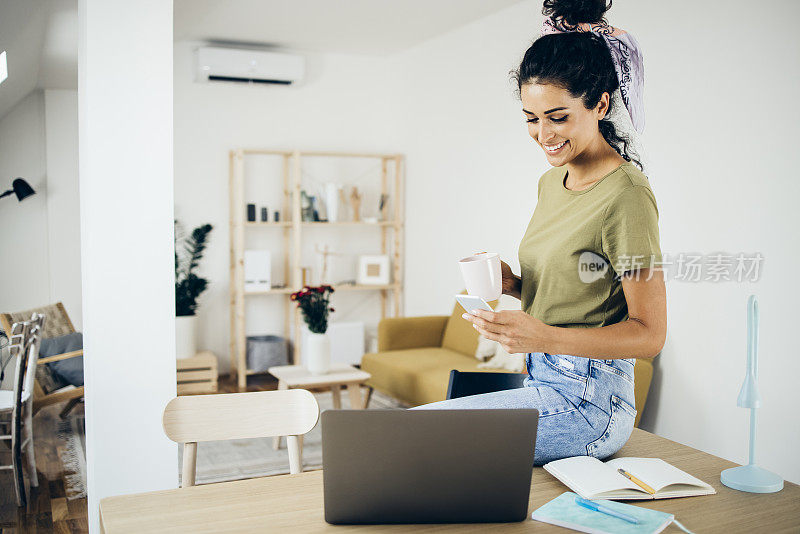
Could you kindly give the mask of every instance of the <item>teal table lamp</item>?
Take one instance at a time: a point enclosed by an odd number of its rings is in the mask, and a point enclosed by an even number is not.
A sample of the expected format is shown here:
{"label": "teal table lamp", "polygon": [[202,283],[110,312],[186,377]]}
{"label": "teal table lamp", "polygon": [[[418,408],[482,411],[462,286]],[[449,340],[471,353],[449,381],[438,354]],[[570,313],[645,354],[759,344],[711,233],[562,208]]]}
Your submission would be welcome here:
{"label": "teal table lamp", "polygon": [[756,493],[770,493],[779,491],[783,489],[783,479],[776,474],[759,467],[755,463],[756,412],[761,403],[757,385],[758,349],[758,307],[755,295],[750,295],[748,301],[748,314],[747,365],[745,379],[738,397],[737,406],[750,409],[750,439],[749,464],[721,471],[720,479],[723,484],[731,488],[742,491]]}

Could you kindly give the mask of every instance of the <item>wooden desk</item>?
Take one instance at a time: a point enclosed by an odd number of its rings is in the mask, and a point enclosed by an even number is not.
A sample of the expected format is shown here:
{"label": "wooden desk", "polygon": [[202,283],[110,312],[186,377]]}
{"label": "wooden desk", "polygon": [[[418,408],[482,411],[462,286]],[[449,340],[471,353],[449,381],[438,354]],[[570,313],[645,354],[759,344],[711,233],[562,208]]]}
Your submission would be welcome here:
{"label": "wooden desk", "polygon": [[[438,525],[330,525],[324,522],[322,472],[318,470],[299,474],[268,477],[132,495],[105,498],[100,501],[101,520],[106,533],[181,532],[349,532],[357,530],[379,532],[405,532],[412,528],[417,532],[461,531],[466,532],[533,532],[566,533],[562,528],[530,520],[515,523]],[[615,456],[660,457],[712,485],[718,493],[713,495],[650,501],[627,501],[633,504],[672,513],[689,529],[698,534],[748,532],[800,532],[800,486],[786,482],[783,491],[773,494],[749,494],[730,489],[720,483],[719,475],[722,470],[736,464],[635,428],[631,439]],[[569,489],[541,468],[534,468],[528,513]],[[664,532],[680,533],[679,529],[672,524]]]}

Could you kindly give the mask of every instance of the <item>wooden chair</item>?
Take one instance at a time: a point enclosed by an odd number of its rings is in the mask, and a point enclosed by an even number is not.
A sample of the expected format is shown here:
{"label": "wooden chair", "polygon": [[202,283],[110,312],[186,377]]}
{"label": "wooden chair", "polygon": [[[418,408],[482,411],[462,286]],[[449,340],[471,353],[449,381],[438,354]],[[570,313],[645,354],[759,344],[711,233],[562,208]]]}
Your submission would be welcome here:
{"label": "wooden chair", "polygon": [[[84,397],[84,386],[78,387],[61,391],[48,391],[43,379],[47,372],[45,364],[83,355],[83,350],[77,350],[44,358],[38,359],[36,373],[36,382],[34,388],[33,410],[34,414],[43,407],[57,403],[68,401],[60,416],[65,418],[69,411]],[[44,339],[75,333],[75,329],[62,303],[58,303],[21,312],[7,313],[0,313],[0,327],[6,332],[11,332],[12,323],[24,321],[30,318],[32,313],[44,314],[47,318],[47,323],[43,329],[41,334]]]}
{"label": "wooden chair", "polygon": [[190,396],[182,396],[172,399],[165,408],[162,422],[166,435],[173,441],[184,444],[181,488],[195,485],[197,442],[264,437],[287,436],[290,468],[290,473],[294,474],[302,472],[301,442],[303,435],[313,429],[319,419],[319,407],[312,393],[301,389]]}
{"label": "wooden chair", "polygon": [[10,413],[10,420],[2,422],[11,428],[9,434],[0,434],[0,440],[11,440],[11,464],[0,465],[0,469],[8,469],[13,471],[16,500],[18,506],[26,506],[26,498],[22,465],[22,455],[24,450],[28,464],[30,485],[36,487],[38,483],[33,446],[32,409],[31,399],[34,373],[44,319],[44,315],[34,314],[30,320],[13,324],[11,328],[6,331],[11,333],[10,355],[16,358],[14,381],[14,388],[10,399],[1,398],[3,405],[0,409],[0,413]]}

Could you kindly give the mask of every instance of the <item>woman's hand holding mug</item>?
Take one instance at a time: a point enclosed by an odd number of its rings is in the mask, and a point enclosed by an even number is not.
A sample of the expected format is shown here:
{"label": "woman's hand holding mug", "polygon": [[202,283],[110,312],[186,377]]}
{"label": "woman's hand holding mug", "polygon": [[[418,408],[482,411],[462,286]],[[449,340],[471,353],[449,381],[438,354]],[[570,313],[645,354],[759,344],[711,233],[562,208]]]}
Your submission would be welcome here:
{"label": "woman's hand holding mug", "polygon": [[512,296],[518,299],[521,299],[521,278],[514,275],[510,266],[501,260],[502,282],[502,293],[508,295]]}
{"label": "woman's hand holding mug", "polygon": [[488,302],[499,299],[501,295],[509,295],[520,300],[522,295],[522,279],[514,274],[508,264],[500,259],[498,253],[482,251],[465,258],[459,262],[468,294],[481,297]]}
{"label": "woman's hand holding mug", "polygon": [[501,262],[497,253],[480,252],[471,256],[459,260],[459,264],[464,280],[467,294],[483,298],[487,303],[499,299],[502,294],[502,275]]}

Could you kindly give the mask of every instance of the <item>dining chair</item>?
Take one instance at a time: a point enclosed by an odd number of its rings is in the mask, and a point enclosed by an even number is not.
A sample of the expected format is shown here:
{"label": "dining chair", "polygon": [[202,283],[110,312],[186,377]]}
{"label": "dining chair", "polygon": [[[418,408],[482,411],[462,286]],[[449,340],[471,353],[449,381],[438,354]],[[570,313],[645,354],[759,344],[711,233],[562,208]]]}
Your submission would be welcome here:
{"label": "dining chair", "polygon": [[302,472],[301,446],[303,435],[315,427],[319,417],[319,406],[313,395],[308,391],[301,389],[288,390],[185,396],[176,397],[168,403],[163,413],[162,424],[168,438],[183,445],[183,458],[181,488],[195,485],[197,449],[198,442],[265,437],[287,436],[287,442],[291,475]]}
{"label": "dining chair", "polygon": [[14,323],[11,328],[10,353],[16,360],[13,381],[14,390],[0,390],[0,415],[10,415],[10,419],[2,422],[9,430],[0,435],[0,441],[7,440],[11,442],[11,464],[0,466],[0,470],[12,470],[17,506],[24,506],[26,502],[22,456],[24,450],[28,466],[28,473],[31,487],[38,487],[38,481],[34,454],[33,439],[32,410],[33,387],[36,363],[45,317],[39,314],[33,314],[31,320]]}

